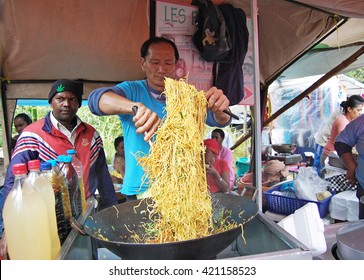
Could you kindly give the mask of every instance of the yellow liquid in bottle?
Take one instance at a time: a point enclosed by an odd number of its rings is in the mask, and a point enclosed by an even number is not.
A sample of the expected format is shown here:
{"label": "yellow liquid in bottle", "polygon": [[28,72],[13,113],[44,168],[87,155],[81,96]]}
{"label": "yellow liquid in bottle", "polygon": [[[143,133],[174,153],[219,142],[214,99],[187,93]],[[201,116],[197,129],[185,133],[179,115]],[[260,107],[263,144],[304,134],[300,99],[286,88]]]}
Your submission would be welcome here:
{"label": "yellow liquid in bottle", "polygon": [[82,177],[78,177],[78,179],[81,195],[81,201],[82,211],[83,213],[86,209],[86,202],[85,191],[83,179]]}
{"label": "yellow liquid in bottle", "polygon": [[69,222],[72,217],[72,213],[70,201],[69,190],[68,192],[66,181],[64,175],[57,169],[56,168],[54,175],[56,175],[52,178],[55,180],[54,184],[58,185],[61,187],[61,191],[63,202],[65,218],[66,218]]}
{"label": "yellow liquid in bottle", "polygon": [[60,242],[58,234],[57,223],[55,208],[55,197],[53,189],[51,184],[48,178],[44,176],[35,177],[34,186],[41,194],[46,203],[48,216],[49,226],[51,238],[51,255],[52,259],[56,259],[57,255],[60,250]]}
{"label": "yellow liquid in bottle", "polygon": [[17,260],[51,260],[51,240],[50,236],[48,215],[46,209],[46,205],[40,194],[26,184],[24,184],[22,188],[10,192],[5,202],[3,211],[5,234],[6,232],[7,243],[10,259]]}

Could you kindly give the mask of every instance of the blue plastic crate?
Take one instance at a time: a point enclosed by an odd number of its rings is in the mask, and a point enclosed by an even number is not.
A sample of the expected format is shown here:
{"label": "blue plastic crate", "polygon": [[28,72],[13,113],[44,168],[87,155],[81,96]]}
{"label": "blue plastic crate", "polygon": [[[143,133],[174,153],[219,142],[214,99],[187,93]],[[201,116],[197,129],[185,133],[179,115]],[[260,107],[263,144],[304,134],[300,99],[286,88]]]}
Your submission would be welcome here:
{"label": "blue plastic crate", "polygon": [[288,215],[292,214],[298,209],[310,202],[317,204],[319,211],[320,217],[323,218],[327,216],[329,212],[329,204],[332,196],[329,197],[321,201],[314,201],[302,199],[283,196],[271,193],[275,191],[280,191],[281,187],[285,186],[287,183],[292,185],[295,183],[292,181],[288,181],[286,182],[280,183],[277,185],[272,187],[268,190],[264,192],[265,198],[266,196],[267,207],[269,211],[275,213],[279,214]]}

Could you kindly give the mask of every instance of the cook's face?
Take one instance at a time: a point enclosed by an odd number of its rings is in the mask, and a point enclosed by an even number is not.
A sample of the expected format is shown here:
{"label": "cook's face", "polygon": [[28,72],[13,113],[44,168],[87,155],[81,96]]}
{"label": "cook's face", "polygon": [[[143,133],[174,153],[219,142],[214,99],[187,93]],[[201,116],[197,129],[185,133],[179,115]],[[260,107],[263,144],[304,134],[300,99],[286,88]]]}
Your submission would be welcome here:
{"label": "cook's face", "polygon": [[142,69],[146,74],[147,80],[150,87],[155,90],[162,92],[164,89],[164,77],[174,78],[175,65],[176,63],[174,48],[169,44],[164,42],[161,42],[150,45],[149,49],[148,54],[145,58],[141,58],[141,65]]}
{"label": "cook's face", "polygon": [[218,132],[213,132],[211,136],[211,138],[216,140],[220,145],[220,147],[223,141],[223,138],[221,136]]}
{"label": "cook's face", "polygon": [[71,92],[67,91],[64,92],[58,93],[53,97],[53,98],[51,102],[51,106],[53,110],[53,114],[56,119],[61,123],[64,124],[71,123],[76,115],[78,108],[79,104],[76,95]]}
{"label": "cook's face", "polygon": [[14,119],[14,126],[17,133],[20,134],[22,131],[27,125],[27,124],[24,120],[23,118],[19,117]]}

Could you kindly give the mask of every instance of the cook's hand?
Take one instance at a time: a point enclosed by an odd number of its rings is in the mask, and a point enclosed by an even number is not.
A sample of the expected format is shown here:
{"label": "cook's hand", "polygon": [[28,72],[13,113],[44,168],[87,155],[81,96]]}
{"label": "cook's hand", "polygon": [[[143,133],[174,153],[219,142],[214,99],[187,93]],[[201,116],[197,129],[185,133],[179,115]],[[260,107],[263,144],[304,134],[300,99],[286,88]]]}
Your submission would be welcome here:
{"label": "cook's hand", "polygon": [[209,90],[205,92],[208,103],[208,109],[213,112],[214,112],[215,116],[215,120],[220,124],[225,124],[230,120],[230,116],[223,112],[223,110],[228,109],[230,103],[227,97],[224,95],[222,90],[215,88],[217,87],[213,87],[209,89]]}
{"label": "cook's hand", "polygon": [[136,105],[138,108],[133,120],[137,129],[136,131],[139,135],[144,133],[144,139],[145,141],[149,141],[157,130],[160,124],[161,124],[161,120],[156,113],[151,110],[145,106],[141,103],[137,103]]}

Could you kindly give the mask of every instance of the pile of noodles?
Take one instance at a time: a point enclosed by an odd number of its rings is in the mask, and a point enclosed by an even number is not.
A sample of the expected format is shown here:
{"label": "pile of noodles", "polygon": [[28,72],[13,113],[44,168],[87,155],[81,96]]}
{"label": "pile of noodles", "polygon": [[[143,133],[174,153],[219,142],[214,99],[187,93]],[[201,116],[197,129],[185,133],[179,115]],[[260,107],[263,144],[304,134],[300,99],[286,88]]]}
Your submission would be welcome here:
{"label": "pile of noodles", "polygon": [[139,159],[139,162],[144,169],[146,178],[150,183],[150,189],[153,202],[149,215],[153,223],[147,226],[150,235],[146,242],[154,242],[158,243],[180,241],[198,238],[210,235],[213,229],[212,210],[212,203],[210,194],[207,187],[204,154],[205,149],[203,144],[207,104],[205,93],[196,89],[193,85],[188,84],[183,80],[176,81],[172,79],[166,78],[165,83],[166,107],[166,117],[157,132],[156,139],[151,149],[150,154]]}

